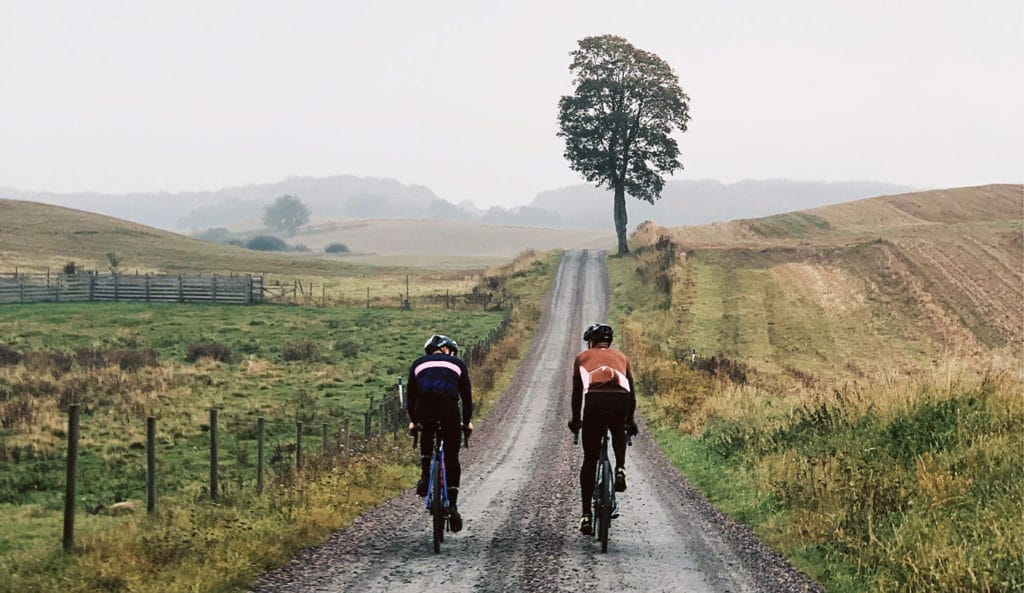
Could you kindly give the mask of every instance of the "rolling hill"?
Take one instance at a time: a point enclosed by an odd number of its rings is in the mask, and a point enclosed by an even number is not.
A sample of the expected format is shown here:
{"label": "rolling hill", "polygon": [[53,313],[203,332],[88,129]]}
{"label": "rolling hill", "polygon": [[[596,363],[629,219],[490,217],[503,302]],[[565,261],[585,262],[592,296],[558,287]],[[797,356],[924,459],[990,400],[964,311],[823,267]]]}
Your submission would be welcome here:
{"label": "rolling hill", "polygon": [[705,353],[721,352],[769,369],[857,374],[876,369],[931,362],[949,355],[980,358],[1000,349],[1018,355],[1024,342],[1024,221],[1024,188],[1020,185],[992,185],[886,196],[768,217],[689,227],[643,226],[632,238],[637,249],[664,253],[673,263],[670,305],[681,325],[681,350],[692,346]]}
{"label": "rolling hill", "polygon": [[268,253],[203,241],[139,224],[79,210],[26,201],[0,200],[0,271],[59,269],[71,260],[86,268],[105,270],[108,265],[106,254],[113,251],[124,257],[124,269],[154,272],[210,272],[249,271],[291,275],[344,276],[371,274],[372,270],[355,262],[396,267],[482,268],[508,260],[525,249],[545,250],[557,248],[607,248],[614,242],[610,232],[578,231],[480,224],[471,222],[390,219],[329,221],[310,226],[287,242],[320,250],[330,242],[344,242],[360,256],[319,257],[311,253]]}

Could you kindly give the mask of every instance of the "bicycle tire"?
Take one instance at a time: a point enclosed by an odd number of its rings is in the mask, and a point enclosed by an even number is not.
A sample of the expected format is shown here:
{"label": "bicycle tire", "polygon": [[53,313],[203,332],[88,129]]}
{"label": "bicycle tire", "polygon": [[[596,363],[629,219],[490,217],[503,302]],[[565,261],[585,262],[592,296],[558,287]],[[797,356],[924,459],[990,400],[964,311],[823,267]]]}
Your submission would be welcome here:
{"label": "bicycle tire", "polygon": [[434,463],[431,472],[432,493],[431,510],[433,529],[433,548],[435,553],[440,553],[440,545],[443,540],[444,520],[444,511],[441,490],[441,478],[439,464]]}
{"label": "bicycle tire", "polygon": [[601,467],[602,477],[600,485],[601,490],[600,499],[601,499],[598,532],[602,552],[607,552],[608,546],[609,529],[611,518],[612,492],[613,485],[611,477],[611,466],[609,461],[605,460]]}

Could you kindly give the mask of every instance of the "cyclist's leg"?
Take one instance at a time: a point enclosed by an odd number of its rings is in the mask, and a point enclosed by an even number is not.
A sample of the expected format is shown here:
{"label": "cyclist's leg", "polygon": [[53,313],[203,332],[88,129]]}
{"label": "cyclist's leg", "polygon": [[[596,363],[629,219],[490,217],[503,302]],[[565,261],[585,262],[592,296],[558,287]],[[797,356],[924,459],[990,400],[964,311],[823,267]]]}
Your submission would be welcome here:
{"label": "cyclist's leg", "polygon": [[447,479],[447,483],[450,489],[459,487],[461,476],[461,466],[459,454],[461,446],[462,433],[461,428],[461,419],[457,400],[443,403],[439,410],[443,425],[445,445],[445,460]]}
{"label": "cyclist's leg", "polygon": [[428,400],[417,400],[416,411],[416,416],[423,429],[420,435],[421,475],[417,488],[417,494],[424,497],[426,494],[430,466],[433,455],[434,437],[434,425],[432,421],[436,413]]}
{"label": "cyclist's leg", "polygon": [[600,454],[600,445],[603,429],[602,408],[599,401],[587,401],[583,414],[582,435],[581,434],[584,456],[580,472],[581,499],[582,505],[582,514],[589,514],[593,494],[597,460]]}
{"label": "cyclist's leg", "polygon": [[626,439],[625,422],[628,411],[628,402],[621,398],[623,401],[612,400],[609,404],[609,427],[612,438],[612,447],[614,451],[616,469],[620,468],[624,468],[626,459],[626,450],[627,446]]}

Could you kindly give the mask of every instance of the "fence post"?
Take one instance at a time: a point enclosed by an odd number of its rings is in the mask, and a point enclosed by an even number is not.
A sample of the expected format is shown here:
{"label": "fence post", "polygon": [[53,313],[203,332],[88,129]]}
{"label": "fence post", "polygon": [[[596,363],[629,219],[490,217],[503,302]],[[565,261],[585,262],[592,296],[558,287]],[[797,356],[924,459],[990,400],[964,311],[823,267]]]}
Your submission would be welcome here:
{"label": "fence post", "polygon": [[217,416],[218,410],[214,408],[209,409],[210,417],[210,470],[209,483],[211,500],[216,501],[218,498],[218,454],[217,431]]}
{"label": "fence post", "polygon": [[328,447],[328,424],[323,422],[322,427],[322,443],[321,452],[322,454],[326,452]]}
{"label": "fence post", "polygon": [[367,293],[366,300],[366,309],[368,310],[370,307],[370,289],[371,288],[367,287],[366,292]]}
{"label": "fence post", "polygon": [[76,491],[76,474],[79,434],[79,404],[70,404],[69,408],[68,441],[66,468],[66,483],[63,534],[63,548],[65,552],[71,551],[74,545],[74,523],[75,515],[74,510]]}
{"label": "fence post", "polygon": [[296,421],[296,468],[300,470],[302,463],[302,435],[303,421]]}
{"label": "fence post", "polygon": [[351,456],[351,443],[350,420],[346,416],[345,423],[345,451],[347,455]]}
{"label": "fence post", "polygon": [[178,301],[180,302],[184,302],[183,280],[182,273],[179,272],[179,278],[178,276],[179,283],[178,292],[179,296]]}
{"label": "fence post", "polygon": [[262,493],[264,485],[264,426],[265,420],[262,416],[257,419],[257,483],[256,487],[257,493]]}
{"label": "fence post", "polygon": [[114,301],[118,303],[119,297],[119,283],[120,273],[114,273]]}
{"label": "fence post", "polygon": [[368,411],[364,413],[364,441],[368,441],[370,437],[371,433],[371,413]]}
{"label": "fence post", "polygon": [[145,294],[146,302],[149,303],[151,299],[150,276],[148,272],[145,277]]}
{"label": "fence post", "polygon": [[89,276],[89,302],[94,302],[96,274],[92,272]]}
{"label": "fence post", "polygon": [[386,400],[383,397],[379,407],[379,422],[380,436],[384,437],[386,428],[387,416]]}
{"label": "fence post", "polygon": [[156,452],[155,448],[156,442],[156,421],[155,417],[149,416],[146,421],[147,431],[147,514],[151,514],[155,512],[157,495],[156,494]]}
{"label": "fence post", "polygon": [[217,276],[215,273],[212,277],[212,301],[215,305],[217,301]]}

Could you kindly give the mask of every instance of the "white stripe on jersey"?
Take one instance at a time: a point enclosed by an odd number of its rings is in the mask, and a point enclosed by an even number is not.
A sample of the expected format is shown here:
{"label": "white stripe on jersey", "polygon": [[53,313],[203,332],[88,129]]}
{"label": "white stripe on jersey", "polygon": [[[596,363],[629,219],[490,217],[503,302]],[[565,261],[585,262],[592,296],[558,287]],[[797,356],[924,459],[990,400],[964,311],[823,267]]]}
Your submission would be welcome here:
{"label": "white stripe on jersey", "polygon": [[456,373],[456,375],[461,377],[462,372],[460,367],[456,364],[448,361],[436,360],[432,360],[430,361],[426,361],[415,367],[414,371],[414,375],[418,376],[422,371],[431,368],[446,368]]}

